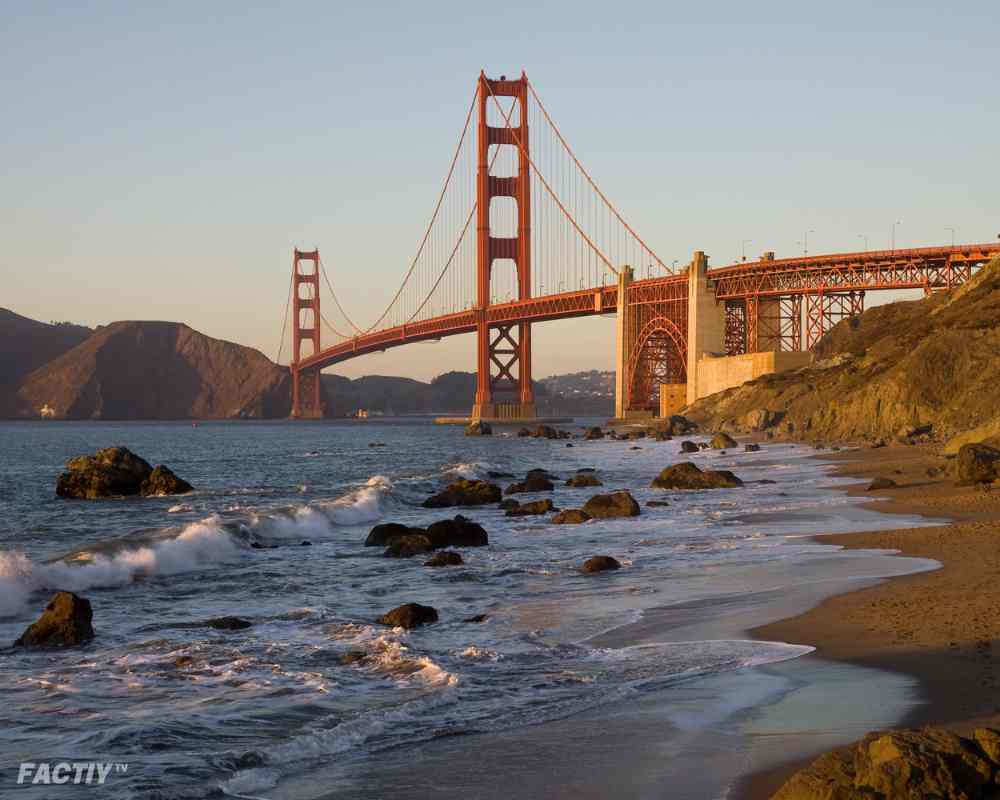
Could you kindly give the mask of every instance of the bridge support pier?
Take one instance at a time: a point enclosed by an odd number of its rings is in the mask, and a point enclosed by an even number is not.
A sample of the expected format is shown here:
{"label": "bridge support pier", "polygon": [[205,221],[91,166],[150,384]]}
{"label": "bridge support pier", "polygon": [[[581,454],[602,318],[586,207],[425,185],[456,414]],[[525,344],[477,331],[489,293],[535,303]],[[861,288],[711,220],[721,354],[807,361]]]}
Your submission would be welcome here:
{"label": "bridge support pier", "polygon": [[[727,324],[725,303],[717,302],[714,289],[710,287],[707,279],[708,259],[703,251],[695,251],[688,273],[687,387],[686,398],[688,405],[697,400],[698,361],[706,353],[726,353]],[[747,330],[750,326],[750,314],[747,308]]]}
{"label": "bridge support pier", "polygon": [[616,330],[616,372],[615,395],[615,417],[622,420],[626,417],[630,402],[630,381],[629,366],[631,361],[632,349],[635,344],[632,340],[632,327],[629,319],[630,307],[628,303],[628,289],[633,280],[633,269],[626,264],[618,275]]}

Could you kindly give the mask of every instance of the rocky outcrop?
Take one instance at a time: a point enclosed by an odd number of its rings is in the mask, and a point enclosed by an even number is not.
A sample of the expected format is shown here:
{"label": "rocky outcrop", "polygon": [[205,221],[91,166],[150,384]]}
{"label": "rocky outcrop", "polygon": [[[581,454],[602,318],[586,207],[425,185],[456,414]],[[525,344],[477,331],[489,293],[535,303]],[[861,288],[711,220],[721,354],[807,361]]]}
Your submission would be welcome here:
{"label": "rocky outcrop", "polygon": [[761,449],[760,445],[755,443],[749,443],[744,445],[744,452],[750,453],[751,452],[759,452]]}
{"label": "rocky outcrop", "polygon": [[592,518],[613,518],[638,516],[640,512],[640,507],[630,493],[626,491],[619,491],[607,494],[598,494],[588,500],[583,507],[583,511]]}
{"label": "rocky outcrop", "polygon": [[718,432],[712,438],[709,444],[712,449],[718,449],[723,450],[735,448],[738,446],[737,441],[727,434],[723,432]]}
{"label": "rocky outcrop", "polygon": [[849,800],[856,798],[870,800],[923,800],[934,798],[941,800],[969,800],[995,797],[1000,771],[1000,732],[992,729],[979,728],[968,739],[942,729],[929,728],[921,730],[904,730],[871,733],[858,743],[827,753],[789,779],[774,796],[772,800]]}
{"label": "rocky outcrop", "polygon": [[125,447],[114,447],[101,450],[92,456],[79,456],[66,461],[66,471],[59,476],[55,493],[61,497],[77,499],[95,499],[133,495],[151,496],[181,494],[192,491],[192,486],[175,475],[169,468],[159,465],[155,468]]}
{"label": "rocky outcrop", "polygon": [[455,551],[444,550],[436,553],[428,560],[424,562],[424,566],[429,567],[441,567],[462,565],[464,563],[461,555]]}
{"label": "rocky outcrop", "polygon": [[617,560],[609,556],[595,556],[588,559],[582,566],[581,571],[588,573],[593,573],[620,569],[621,565]]}
{"label": "rocky outcrop", "polygon": [[865,491],[878,491],[898,487],[895,481],[889,478],[879,476],[874,478]]}
{"label": "rocky outcrop", "polygon": [[604,484],[591,473],[578,473],[567,480],[565,485],[572,487],[590,487],[601,486]]}
{"label": "rocky outcrop", "polygon": [[1000,450],[985,444],[965,444],[959,449],[956,464],[957,477],[960,484],[968,484],[987,483],[1000,479]]}
{"label": "rocky outcrop", "polygon": [[92,608],[89,601],[70,592],[61,591],[54,595],[37,621],[31,624],[14,643],[14,647],[51,647],[74,646],[86,643],[95,637],[92,625]]}
{"label": "rocky outcrop", "polygon": [[737,432],[763,429],[774,436],[819,441],[893,439],[899,432],[931,428],[929,433],[919,435],[945,441],[971,429],[989,431],[997,416],[996,389],[1000,380],[1000,259],[996,259],[960,288],[936,293],[919,301],[885,304],[839,323],[817,344],[815,363],[801,369],[763,376],[742,385],[701,399],[687,409],[688,417],[709,428]]}
{"label": "rocky outcrop", "polygon": [[535,438],[556,439],[560,438],[558,431],[552,427],[547,425],[540,425],[535,430],[532,435]]}
{"label": "rocky outcrop", "polygon": [[591,519],[590,515],[581,509],[567,509],[553,516],[550,521],[553,524],[581,524]]}
{"label": "rocky outcrop", "polygon": [[383,523],[373,527],[370,532],[365,542],[365,546],[386,546],[391,539],[415,533],[424,533],[424,529],[415,528],[398,523]]}
{"label": "rocky outcrop", "polygon": [[686,440],[681,443],[681,453],[695,453],[699,452],[699,445],[692,441]]}
{"label": "rocky outcrop", "polygon": [[447,488],[423,502],[422,506],[426,508],[438,508],[460,506],[476,506],[499,502],[501,498],[501,491],[499,486],[484,481],[463,479],[451,483]]}
{"label": "rocky outcrop", "polygon": [[407,629],[412,629],[420,626],[437,622],[439,617],[436,608],[415,603],[408,603],[397,607],[379,617],[377,623],[393,627],[399,627]]}
{"label": "rocky outcrop", "polygon": [[489,424],[479,420],[480,421],[475,421],[466,427],[465,432],[465,436],[491,436],[493,432],[492,428]]}
{"label": "rocky outcrop", "polygon": [[525,503],[507,511],[505,516],[514,517],[545,514],[556,510],[551,499],[544,499]]}
{"label": "rocky outcrop", "polygon": [[651,486],[655,488],[682,490],[697,490],[723,488],[735,488],[743,485],[743,481],[736,477],[732,472],[724,470],[716,471],[709,470],[703,471],[691,462],[684,462],[666,468],[652,481]]}

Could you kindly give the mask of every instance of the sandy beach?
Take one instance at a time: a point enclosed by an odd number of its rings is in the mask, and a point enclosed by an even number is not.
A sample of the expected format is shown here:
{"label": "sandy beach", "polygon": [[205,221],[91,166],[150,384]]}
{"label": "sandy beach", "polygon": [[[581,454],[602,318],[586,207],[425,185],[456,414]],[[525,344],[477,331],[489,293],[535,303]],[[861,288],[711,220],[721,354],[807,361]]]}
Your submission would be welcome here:
{"label": "sandy beach", "polygon": [[[755,629],[752,633],[761,639],[814,645],[819,657],[910,675],[918,681],[922,701],[900,722],[900,727],[936,724],[963,734],[978,726],[1000,726],[1000,677],[996,672],[993,652],[1000,634],[1000,617],[995,613],[1000,601],[1000,491],[974,487],[957,487],[943,468],[948,462],[926,446],[894,446],[839,453],[821,452],[824,458],[842,462],[837,474],[866,478],[882,476],[895,480],[899,487],[868,493],[864,483],[850,493],[882,498],[870,506],[882,512],[916,514],[952,520],[942,525],[815,537],[817,541],[849,548],[896,549],[903,555],[934,559],[942,564],[942,569],[895,578],[861,590],[831,597],[807,613]],[[753,800],[770,797],[793,772],[813,759],[807,758],[752,775],[741,786],[737,796]]]}

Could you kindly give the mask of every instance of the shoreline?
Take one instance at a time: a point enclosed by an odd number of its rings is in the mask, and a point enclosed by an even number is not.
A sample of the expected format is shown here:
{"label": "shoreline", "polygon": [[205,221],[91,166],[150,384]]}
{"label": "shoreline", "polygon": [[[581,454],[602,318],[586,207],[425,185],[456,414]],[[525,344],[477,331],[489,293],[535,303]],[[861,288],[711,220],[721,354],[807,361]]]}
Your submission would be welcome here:
{"label": "shoreline", "polygon": [[[899,528],[857,533],[823,534],[811,537],[816,542],[851,549],[894,549],[898,556],[928,558],[942,564],[939,569],[884,579],[875,585],[831,596],[807,612],[752,629],[749,634],[757,639],[811,645],[817,649],[809,656],[913,677],[919,686],[920,701],[893,727],[902,728],[934,724],[964,734],[979,726],[1000,726],[1000,671],[993,670],[992,643],[1000,638],[1000,622],[995,615],[1000,589],[995,579],[1000,567],[1000,492],[974,487],[957,487],[942,468],[947,462],[928,446],[891,446],[885,448],[816,454],[839,465],[833,475],[866,479],[881,475],[897,481],[898,487],[869,493],[864,483],[846,490],[850,496],[874,498],[864,507],[888,514],[907,514],[947,520],[941,524],[917,528]],[[744,800],[769,799],[791,775],[811,762],[825,750],[753,773],[739,781],[732,796]]]}

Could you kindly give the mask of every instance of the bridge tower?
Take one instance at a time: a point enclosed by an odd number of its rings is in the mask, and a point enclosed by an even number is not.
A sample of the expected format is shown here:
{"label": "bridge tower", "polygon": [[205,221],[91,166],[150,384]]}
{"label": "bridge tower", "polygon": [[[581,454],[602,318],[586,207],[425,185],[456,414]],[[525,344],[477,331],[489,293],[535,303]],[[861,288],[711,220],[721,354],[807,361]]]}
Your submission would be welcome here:
{"label": "bridge tower", "polygon": [[323,414],[320,372],[318,368],[299,368],[303,356],[302,343],[310,343],[312,351],[305,356],[317,354],[321,351],[320,334],[319,251],[301,251],[295,248],[293,265],[293,358],[290,366],[292,381],[292,403],[291,414],[293,418],[322,418]]}
{"label": "bridge tower", "polygon": [[[472,419],[535,419],[536,410],[531,377],[531,323],[523,322],[497,326],[492,332],[487,321],[493,265],[497,259],[512,259],[517,271],[518,301],[531,297],[531,229],[528,109],[528,82],[524,72],[518,80],[489,79],[481,71],[478,90],[477,189],[477,388]],[[496,197],[511,197],[517,206],[517,234],[513,237],[492,236],[490,221],[491,200]],[[518,154],[518,167],[515,176],[502,177],[490,175],[490,149],[491,145],[516,147]],[[488,125],[487,107],[501,97],[514,97],[518,111],[517,124],[501,127]]]}

